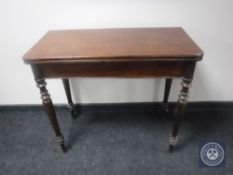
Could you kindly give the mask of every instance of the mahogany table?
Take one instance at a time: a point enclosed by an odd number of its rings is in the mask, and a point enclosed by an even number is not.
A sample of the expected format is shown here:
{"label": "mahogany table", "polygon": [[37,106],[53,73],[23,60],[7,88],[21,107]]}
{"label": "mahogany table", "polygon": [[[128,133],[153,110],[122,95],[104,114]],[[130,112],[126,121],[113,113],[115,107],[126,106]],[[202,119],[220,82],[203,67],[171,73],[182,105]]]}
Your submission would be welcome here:
{"label": "mahogany table", "polygon": [[96,29],[74,30],[64,30],[50,31],[23,56],[25,63],[30,64],[38,87],[40,91],[43,104],[62,150],[65,152],[66,148],[64,143],[64,139],[60,130],[52,101],[46,87],[45,78],[62,78],[68,101],[68,107],[74,116],[74,105],[71,96],[70,87],[68,78],[73,77],[122,77],[126,78],[145,77],[162,77],[166,78],[164,99],[163,102],[164,109],[167,109],[168,98],[172,81],[172,78],[182,78],[181,89],[178,99],[175,113],[173,126],[169,141],[169,150],[172,151],[177,141],[177,136],[181,121],[183,117],[188,97],[188,93],[192,80],[195,68],[196,62],[202,59],[203,53],[202,51],[185,32],[182,28],[123,28],[119,29]]}

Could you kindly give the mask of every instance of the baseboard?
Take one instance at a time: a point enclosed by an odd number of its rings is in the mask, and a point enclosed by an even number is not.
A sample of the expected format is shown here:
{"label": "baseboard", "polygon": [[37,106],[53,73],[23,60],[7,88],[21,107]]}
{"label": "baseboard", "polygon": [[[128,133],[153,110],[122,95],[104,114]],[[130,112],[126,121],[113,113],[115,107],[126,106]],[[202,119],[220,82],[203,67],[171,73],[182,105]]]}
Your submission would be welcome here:
{"label": "baseboard", "polygon": [[[124,112],[128,112],[132,111],[137,112],[149,111],[153,112],[154,111],[158,111],[162,109],[162,103],[160,102],[135,102],[131,103],[112,103],[86,104],[77,104],[75,105],[78,110],[84,112],[112,112],[117,111]],[[218,111],[225,110],[232,110],[233,112],[233,101],[206,101],[204,102],[189,102],[187,105],[186,111],[200,111],[207,110],[211,111],[212,110],[216,111],[217,109]],[[3,111],[18,110],[22,111],[26,111],[33,108],[35,110],[40,110],[43,108],[42,105],[0,105],[0,112]],[[65,109],[67,108],[66,104],[55,104],[55,108],[60,109]],[[175,108],[176,103],[172,101],[169,105],[170,110],[174,110]]]}

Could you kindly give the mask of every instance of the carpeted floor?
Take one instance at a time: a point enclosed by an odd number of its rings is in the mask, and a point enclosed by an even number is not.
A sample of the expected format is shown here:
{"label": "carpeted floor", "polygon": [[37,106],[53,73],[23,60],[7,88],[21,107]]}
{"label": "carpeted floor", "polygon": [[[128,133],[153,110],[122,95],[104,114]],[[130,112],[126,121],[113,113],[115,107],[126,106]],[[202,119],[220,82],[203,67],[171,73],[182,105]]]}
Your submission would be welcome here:
{"label": "carpeted floor", "polygon": [[[171,120],[162,118],[163,114],[160,110],[153,110],[149,109],[141,110],[127,110],[122,107],[106,110],[91,110],[83,109],[78,119],[72,120],[66,107],[62,106],[56,107],[59,121],[69,149],[67,153],[63,154],[58,146],[44,110],[40,107],[36,106],[26,106],[22,107],[0,107],[0,175],[31,175],[29,174],[38,175],[44,174],[55,175],[71,175],[75,174],[84,175],[161,175],[175,174],[182,175],[220,174],[227,175],[233,174],[233,110],[212,108],[202,109],[188,109],[186,113],[186,117],[179,134],[179,140],[176,151],[171,154],[167,152],[168,144],[168,137],[171,126]],[[198,148],[201,141],[210,139],[223,140],[226,145],[226,158],[225,167],[217,168],[204,168],[199,166],[199,161]]]}

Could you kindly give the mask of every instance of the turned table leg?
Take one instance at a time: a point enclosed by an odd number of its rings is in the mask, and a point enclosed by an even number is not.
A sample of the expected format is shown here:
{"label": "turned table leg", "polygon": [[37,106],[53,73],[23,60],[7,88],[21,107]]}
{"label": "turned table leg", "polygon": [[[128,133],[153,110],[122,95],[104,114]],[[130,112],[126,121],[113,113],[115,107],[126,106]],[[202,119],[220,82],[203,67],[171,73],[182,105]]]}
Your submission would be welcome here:
{"label": "turned table leg", "polygon": [[172,81],[172,79],[171,78],[167,78],[165,84],[164,98],[163,101],[163,110],[166,112],[168,112],[168,100],[171,87]]}
{"label": "turned table leg", "polygon": [[44,107],[48,115],[48,117],[55,133],[57,138],[57,140],[60,145],[63,152],[66,152],[66,148],[64,144],[64,139],[62,134],[60,130],[56,115],[53,105],[52,101],[48,92],[46,88],[46,83],[44,79],[36,79],[37,87],[40,89],[41,97],[43,104]]}
{"label": "turned table leg", "polygon": [[70,111],[73,118],[76,118],[75,112],[75,108],[72,100],[71,92],[70,88],[69,79],[62,79],[63,84],[65,91],[68,102],[68,107]]}
{"label": "turned table leg", "polygon": [[170,136],[169,145],[169,151],[172,152],[177,141],[177,136],[180,126],[182,119],[184,115],[185,108],[188,100],[188,95],[189,89],[191,86],[192,79],[188,78],[183,78],[183,79],[181,84],[182,88],[179,95],[175,112],[175,117],[174,119],[172,131]]}

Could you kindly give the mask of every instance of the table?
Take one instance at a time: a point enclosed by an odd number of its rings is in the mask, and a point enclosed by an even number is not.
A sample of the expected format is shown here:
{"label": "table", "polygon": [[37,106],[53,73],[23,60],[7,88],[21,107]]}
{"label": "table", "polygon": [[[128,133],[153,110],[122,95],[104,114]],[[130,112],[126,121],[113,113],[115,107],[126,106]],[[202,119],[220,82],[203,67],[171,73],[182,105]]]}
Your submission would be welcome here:
{"label": "table", "polygon": [[188,100],[188,94],[192,81],[195,68],[196,62],[202,59],[203,55],[202,51],[191,39],[182,28],[130,28],[108,29],[92,29],[70,30],[60,30],[47,32],[39,42],[34,45],[23,57],[24,61],[31,66],[37,86],[40,90],[42,102],[57,138],[57,140],[64,153],[66,150],[64,139],[60,130],[53,104],[47,89],[45,78],[62,78],[68,102],[68,106],[73,116],[75,111],[71,94],[69,82],[68,78],[75,77],[122,77],[127,78],[162,77],[166,78],[165,89],[163,104],[165,111],[167,108],[168,98],[173,78],[182,78],[181,89],[177,102],[172,130],[169,139],[169,151],[173,151],[177,140],[177,136],[184,113],[186,104]]}

